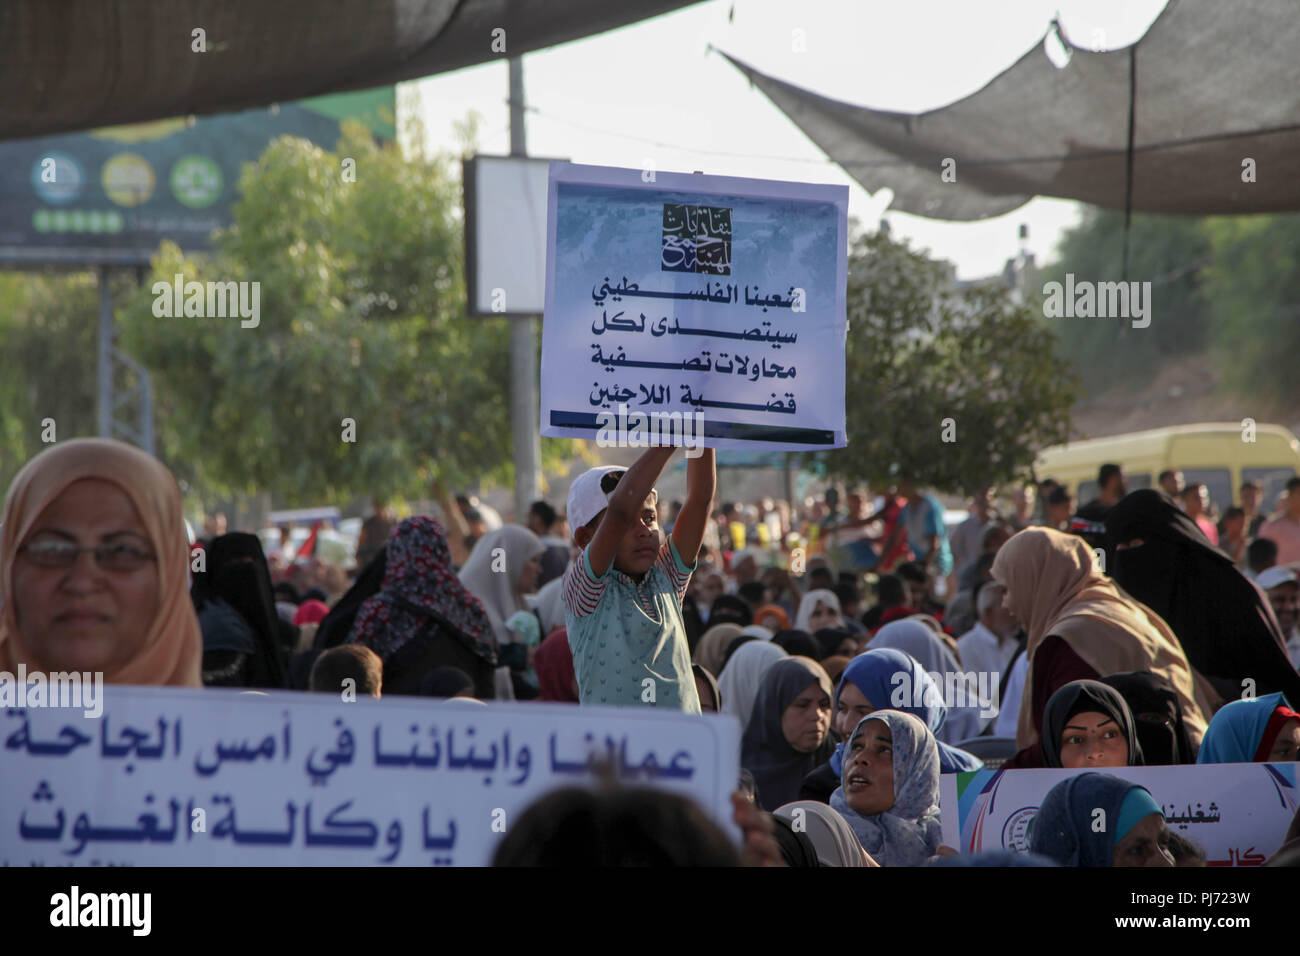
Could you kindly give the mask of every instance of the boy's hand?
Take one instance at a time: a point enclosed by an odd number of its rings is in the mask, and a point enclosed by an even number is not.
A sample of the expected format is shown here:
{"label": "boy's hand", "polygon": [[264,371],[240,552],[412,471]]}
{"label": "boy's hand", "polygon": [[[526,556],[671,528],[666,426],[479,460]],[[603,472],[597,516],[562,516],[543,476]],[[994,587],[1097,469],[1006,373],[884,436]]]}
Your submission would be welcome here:
{"label": "boy's hand", "polygon": [[733,820],[742,830],[741,862],[743,866],[767,867],[785,865],[778,845],[773,835],[773,825],[763,812],[740,791],[734,791],[731,797],[733,808]]}

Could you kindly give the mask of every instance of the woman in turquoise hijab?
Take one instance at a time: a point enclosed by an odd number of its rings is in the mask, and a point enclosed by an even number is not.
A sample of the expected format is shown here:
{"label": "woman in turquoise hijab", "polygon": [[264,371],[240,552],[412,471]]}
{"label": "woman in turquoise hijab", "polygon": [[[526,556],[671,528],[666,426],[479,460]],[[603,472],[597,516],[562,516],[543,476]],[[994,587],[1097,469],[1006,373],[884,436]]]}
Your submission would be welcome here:
{"label": "woman in turquoise hijab", "polygon": [[1282,762],[1300,759],[1300,714],[1291,708],[1285,696],[1279,692],[1256,698],[1233,701],[1220,709],[1209,724],[1197,756],[1197,764],[1247,762]]}
{"label": "woman in turquoise hijab", "polygon": [[1149,792],[1143,787],[1107,774],[1087,771],[1060,782],[1048,791],[1030,824],[1029,833],[1029,851],[1068,867],[1175,867],[1175,862],[1169,850],[1169,835],[1161,809]]}

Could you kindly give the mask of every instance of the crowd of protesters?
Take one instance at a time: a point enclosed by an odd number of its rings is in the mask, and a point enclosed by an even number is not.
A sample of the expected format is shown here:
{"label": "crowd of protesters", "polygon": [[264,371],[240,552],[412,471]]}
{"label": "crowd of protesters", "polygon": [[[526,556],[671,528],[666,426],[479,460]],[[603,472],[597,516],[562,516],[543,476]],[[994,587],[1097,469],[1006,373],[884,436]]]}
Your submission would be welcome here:
{"label": "crowd of protesters", "polygon": [[[164,465],[137,449],[104,439],[61,442],[29,462],[8,490],[0,535],[0,670],[96,671],[109,683],[338,691],[349,678],[363,695],[663,707],[691,714],[732,714],[744,729],[735,816],[746,837],[740,854],[688,800],[640,790],[560,791],[537,803],[501,845],[498,863],[761,863],[851,866],[954,865],[973,861],[940,844],[939,775],[994,765],[1080,769],[1047,795],[1031,833],[1031,855],[973,862],[1081,866],[1205,865],[1199,847],[1169,831],[1148,791],[1103,772],[1123,766],[1296,760],[1300,749],[1300,631],[1300,477],[1291,480],[1274,516],[1263,515],[1257,485],[1215,523],[1203,486],[1181,487],[1178,473],[1161,475],[1161,489],[1127,490],[1121,466],[1102,467],[1099,498],[1079,505],[1054,481],[973,495],[967,519],[949,528],[942,503],[906,478],[874,494],[853,485],[801,501],[734,502],[718,491],[712,451],[689,460],[684,500],[660,500],[654,488],[673,450],[649,449],[632,466],[594,468],[574,480],[563,506],[537,501],[517,525],[478,502],[439,493],[440,514],[395,519],[379,501],[365,522],[352,571],[315,556],[289,561],[251,534],[211,521],[201,542],[187,543],[179,487]],[[1297,864],[1300,834],[1294,825],[1275,860]],[[1097,806],[1120,822],[1103,835],[1088,828]]]}

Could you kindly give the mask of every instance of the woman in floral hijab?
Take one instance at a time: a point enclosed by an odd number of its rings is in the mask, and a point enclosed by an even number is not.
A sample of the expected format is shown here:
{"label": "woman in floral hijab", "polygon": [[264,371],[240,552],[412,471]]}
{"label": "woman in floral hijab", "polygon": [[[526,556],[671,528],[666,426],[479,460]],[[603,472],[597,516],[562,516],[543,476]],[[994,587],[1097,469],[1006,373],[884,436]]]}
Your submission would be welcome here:
{"label": "woman in floral hijab", "polygon": [[388,543],[385,572],[380,591],[361,605],[349,635],[349,642],[363,644],[379,655],[386,664],[415,637],[429,630],[431,622],[444,634],[480,656],[491,658],[492,626],[480,602],[464,588],[452,567],[450,554],[443,529],[437,521],[427,516],[418,516],[404,520],[398,525]]}

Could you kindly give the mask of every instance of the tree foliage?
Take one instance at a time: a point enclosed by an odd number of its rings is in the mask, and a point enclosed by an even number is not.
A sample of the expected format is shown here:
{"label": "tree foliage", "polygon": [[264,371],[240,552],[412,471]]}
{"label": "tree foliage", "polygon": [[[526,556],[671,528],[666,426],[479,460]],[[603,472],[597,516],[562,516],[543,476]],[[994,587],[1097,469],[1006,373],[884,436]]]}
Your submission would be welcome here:
{"label": "tree foliage", "polygon": [[94,434],[97,426],[96,397],[98,298],[97,277],[92,273],[27,275],[15,272],[0,274],[0,353],[3,357],[3,372],[0,376],[0,488],[7,488],[17,471],[44,447],[42,421],[53,418],[58,440]]}
{"label": "tree foliage", "polygon": [[[1128,282],[1150,282],[1151,325],[1141,329],[1133,328],[1131,321],[1094,318],[1064,318],[1051,320],[1058,339],[1058,355],[1073,357],[1090,392],[1144,379],[1153,366],[1170,357],[1203,352],[1209,340],[1211,309],[1204,271],[1212,257],[1211,243],[1201,220],[1184,217],[1134,215],[1130,224]],[[1087,206],[1080,224],[1066,231],[1059,245],[1057,260],[1044,268],[1038,278],[1039,290],[1048,282],[1065,282],[1067,274],[1073,274],[1075,283],[1123,281],[1123,213]]]}
{"label": "tree foliage", "polygon": [[[245,167],[232,229],[217,238],[215,255],[201,263],[165,243],[154,260],[151,276],[123,313],[126,347],[155,374],[162,450],[173,468],[212,493],[274,491],[285,504],[310,503],[356,495],[421,494],[435,476],[451,486],[510,480],[512,473],[509,416],[508,320],[465,317],[459,187],[446,157],[404,156],[394,144],[377,145],[361,127],[349,126],[335,152],[289,136],[272,143],[256,164]],[[172,285],[176,274],[186,280],[260,283],[260,325],[243,328],[239,318],[155,317],[153,284]],[[346,419],[355,423],[355,442],[345,441]],[[550,443],[551,457],[567,452],[567,443]]]}
{"label": "tree foliage", "polygon": [[1007,289],[993,284],[959,289],[944,266],[881,234],[857,238],[850,253],[846,355],[848,446],[823,455],[829,473],[882,485],[908,475],[924,486],[956,493],[1026,475],[1039,449],[1066,439],[1076,384],[1068,364],[1051,358],[1053,334],[1033,307],[1015,303]]}

